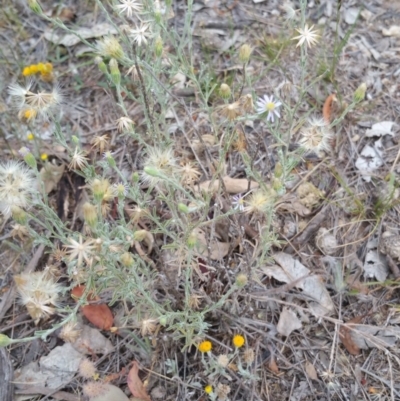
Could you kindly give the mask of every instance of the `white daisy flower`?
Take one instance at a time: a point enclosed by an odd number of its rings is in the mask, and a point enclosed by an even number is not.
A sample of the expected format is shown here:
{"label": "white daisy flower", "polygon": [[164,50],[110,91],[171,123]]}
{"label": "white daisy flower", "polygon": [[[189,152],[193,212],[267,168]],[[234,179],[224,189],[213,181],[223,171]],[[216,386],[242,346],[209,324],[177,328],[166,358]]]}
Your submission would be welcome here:
{"label": "white daisy flower", "polygon": [[240,212],[244,211],[245,208],[244,203],[244,196],[241,194],[239,194],[232,197],[232,204],[233,208],[240,211]]}
{"label": "white daisy flower", "polygon": [[150,25],[147,23],[141,23],[140,27],[133,29],[130,30],[130,36],[139,47],[143,44],[147,44],[147,39],[151,37],[152,33],[149,31]]}
{"label": "white daisy flower", "polygon": [[142,10],[142,5],[136,0],[119,0],[121,4],[115,6],[119,13],[122,14],[126,14],[127,17],[130,18],[135,14],[133,13],[140,13]]}
{"label": "white daisy flower", "polygon": [[256,103],[257,109],[257,113],[259,114],[263,114],[268,113],[267,116],[267,121],[275,122],[274,121],[275,117],[280,118],[279,108],[282,104],[281,102],[277,101],[275,101],[273,96],[271,95],[270,97],[266,95],[264,95],[264,97],[259,99]]}
{"label": "white daisy flower", "polygon": [[319,35],[318,35],[316,30],[314,31],[313,32],[314,25],[309,28],[307,23],[304,28],[305,29],[295,29],[301,34],[297,36],[292,38],[292,40],[299,40],[297,45],[295,46],[297,47],[302,45],[306,42],[308,47],[311,47],[318,42]]}

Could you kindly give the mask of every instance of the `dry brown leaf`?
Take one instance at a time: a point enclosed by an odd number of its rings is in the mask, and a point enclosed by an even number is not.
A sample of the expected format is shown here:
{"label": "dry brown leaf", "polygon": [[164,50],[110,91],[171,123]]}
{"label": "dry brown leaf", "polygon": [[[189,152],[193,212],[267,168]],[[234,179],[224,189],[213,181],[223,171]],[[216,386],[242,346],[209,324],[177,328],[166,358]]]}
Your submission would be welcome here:
{"label": "dry brown leaf", "polygon": [[277,325],[277,329],[278,333],[286,337],[290,335],[292,331],[297,330],[302,328],[302,324],[297,315],[294,311],[290,310],[287,308],[283,308],[283,309],[280,315],[278,324]]}
{"label": "dry brown leaf", "polygon": [[[114,319],[111,311],[109,307],[105,304],[95,304],[91,305],[86,305],[81,308],[82,313],[92,324],[101,329],[108,330],[112,327]],[[83,296],[86,286],[80,285],[72,289],[71,294],[72,297],[77,300]],[[89,295],[88,298],[89,301],[96,301],[100,299],[98,297],[94,297]]]}
{"label": "dry brown leaf", "polygon": [[314,380],[318,380],[318,376],[315,368],[308,360],[305,365],[305,369],[307,374],[310,379]]}
{"label": "dry brown leaf", "polygon": [[146,390],[141,380],[138,375],[139,371],[139,367],[138,363],[134,360],[133,365],[128,374],[127,381],[128,386],[131,392],[134,397],[137,397],[145,401],[151,401],[151,399]]}
{"label": "dry brown leaf", "polygon": [[110,340],[103,336],[99,330],[95,328],[91,327],[87,325],[82,325],[84,326],[79,326],[81,330],[79,336],[76,340],[72,342],[72,346],[78,351],[83,354],[90,354],[88,355],[99,354],[106,355],[110,353],[116,351]]}
{"label": "dry brown leaf", "polygon": [[[223,258],[228,254],[230,247],[230,243],[226,242],[220,242],[215,240],[210,242],[210,255],[209,255],[212,260],[219,260]],[[198,241],[198,245],[197,250],[201,255],[208,255],[207,245],[208,245],[205,235],[204,231],[200,229],[196,229],[192,231],[196,236]]]}
{"label": "dry brown leaf", "polygon": [[279,372],[280,372],[277,364],[276,363],[275,358],[271,356],[271,357],[268,363],[268,368],[275,374],[279,374]]}
{"label": "dry brown leaf", "polygon": [[[245,179],[232,178],[228,176],[222,178],[227,192],[233,194],[237,194],[246,192],[251,189],[258,188],[259,184],[254,181],[250,181],[250,189],[249,187],[249,180]],[[217,179],[213,180],[208,180],[204,182],[199,185],[200,189],[211,192],[216,192],[220,187],[220,181]]]}
{"label": "dry brown leaf", "polygon": [[64,172],[65,168],[65,164],[58,165],[50,163],[47,163],[41,168],[40,173],[41,179],[44,184],[44,188],[46,193],[48,194],[57,187],[57,185],[61,178]]}
{"label": "dry brown leaf", "polygon": [[[348,351],[351,355],[359,355],[360,353],[360,349],[355,343],[351,335],[351,331],[352,331],[350,327],[343,325],[342,325],[339,331],[339,336],[343,344]],[[348,321],[346,324],[351,324],[351,323],[355,324],[360,323],[364,316],[358,316]]]}

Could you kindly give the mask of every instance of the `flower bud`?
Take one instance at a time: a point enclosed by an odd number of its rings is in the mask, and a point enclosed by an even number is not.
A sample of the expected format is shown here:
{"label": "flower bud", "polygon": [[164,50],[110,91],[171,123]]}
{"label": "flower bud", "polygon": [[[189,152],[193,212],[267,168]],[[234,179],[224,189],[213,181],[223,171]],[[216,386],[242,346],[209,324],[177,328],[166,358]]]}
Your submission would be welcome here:
{"label": "flower bud", "polygon": [[187,214],[190,212],[189,207],[182,203],[179,203],[178,206],[178,210],[179,210],[184,213]]}
{"label": "flower bud", "polygon": [[132,182],[136,183],[139,182],[140,178],[139,174],[138,172],[134,172],[132,175]]}
{"label": "flower bud", "polygon": [[109,151],[108,151],[104,153],[104,157],[108,163],[111,168],[115,168],[116,167],[116,163],[114,158],[113,157],[111,152]]}
{"label": "flower bud", "polygon": [[5,347],[14,342],[13,341],[13,340],[8,337],[8,336],[4,334],[0,334],[0,347]]}
{"label": "flower bud", "polygon": [[108,180],[104,180],[94,179],[92,183],[91,184],[91,189],[94,197],[97,202],[102,202],[103,198],[109,187],[109,184]]}
{"label": "flower bud", "polygon": [[248,63],[249,60],[252,52],[252,48],[247,44],[244,44],[240,47],[239,52],[239,61],[244,64]]}
{"label": "flower bud", "polygon": [[98,57],[95,57],[94,61],[97,65],[99,68],[99,69],[103,74],[108,75],[108,69],[102,58],[100,56],[96,56]]}
{"label": "flower bud", "polygon": [[140,242],[144,240],[147,236],[147,231],[145,230],[137,230],[133,235],[133,239],[136,241]]}
{"label": "flower bud", "polygon": [[162,316],[159,318],[159,322],[162,326],[166,326],[167,324],[167,320],[166,316]]}
{"label": "flower bud", "polygon": [[247,284],[248,280],[247,276],[245,274],[241,273],[236,278],[236,283],[237,287],[241,288],[245,286]]}
{"label": "flower bud", "polygon": [[77,136],[73,135],[72,135],[71,139],[73,143],[77,146],[79,145],[79,138]]}
{"label": "flower bud", "polygon": [[89,226],[93,228],[96,224],[97,222],[97,214],[96,207],[87,201],[83,206],[83,216],[85,221]]}
{"label": "flower bud", "polygon": [[33,169],[37,169],[37,163],[35,158],[28,148],[26,147],[22,147],[19,151],[19,153],[24,159],[27,165]]}
{"label": "flower bud", "polygon": [[27,221],[27,215],[25,211],[18,206],[14,205],[12,206],[11,207],[11,211],[13,219],[19,224],[21,225],[25,225]]}
{"label": "flower bud", "polygon": [[147,174],[154,177],[160,177],[160,172],[157,168],[149,166],[145,166],[143,170]]}
{"label": "flower bud", "polygon": [[38,0],[28,0],[28,5],[29,7],[35,14],[40,15],[43,13],[41,7],[37,1]]}
{"label": "flower bud", "polygon": [[354,93],[353,98],[354,102],[358,103],[364,100],[367,88],[367,87],[366,83],[362,83],[356,90]]}
{"label": "flower bud", "polygon": [[193,231],[189,236],[187,240],[187,246],[190,248],[194,248],[198,242],[198,238],[196,234]]}
{"label": "flower bud", "polygon": [[134,260],[131,253],[130,252],[126,252],[121,255],[120,260],[123,266],[128,267],[132,266],[134,264]]}
{"label": "flower bud", "polygon": [[230,86],[224,83],[220,85],[219,92],[220,96],[224,99],[228,99],[231,95],[231,91]]}
{"label": "flower bud", "polygon": [[119,86],[121,81],[121,74],[118,67],[118,61],[117,63],[116,59],[112,58],[109,63],[110,70],[111,74],[111,79],[114,84],[114,85]]}
{"label": "flower bud", "polygon": [[157,57],[160,57],[162,55],[163,49],[163,42],[161,37],[159,36],[158,36],[155,41],[154,46],[154,50]]}

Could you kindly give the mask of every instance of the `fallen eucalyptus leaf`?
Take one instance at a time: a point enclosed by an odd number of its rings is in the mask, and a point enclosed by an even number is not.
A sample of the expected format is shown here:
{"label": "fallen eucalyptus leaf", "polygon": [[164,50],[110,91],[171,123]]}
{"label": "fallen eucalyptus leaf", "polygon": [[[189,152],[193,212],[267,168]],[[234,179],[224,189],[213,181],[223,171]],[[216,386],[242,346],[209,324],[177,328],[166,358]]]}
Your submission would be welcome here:
{"label": "fallen eucalyptus leaf", "polygon": [[301,329],[302,325],[302,324],[297,315],[294,311],[290,310],[287,308],[283,308],[282,312],[281,312],[277,326],[277,332],[286,337],[288,336],[295,330]]}
{"label": "fallen eucalyptus leaf", "polygon": [[[237,194],[246,192],[250,189],[258,188],[259,184],[254,181],[250,181],[250,188],[249,185],[249,181],[246,179],[241,179],[233,178],[226,176],[222,178],[225,188],[228,193]],[[220,181],[217,179],[213,180],[209,180],[204,182],[199,185],[200,189],[214,193],[220,188]]]}

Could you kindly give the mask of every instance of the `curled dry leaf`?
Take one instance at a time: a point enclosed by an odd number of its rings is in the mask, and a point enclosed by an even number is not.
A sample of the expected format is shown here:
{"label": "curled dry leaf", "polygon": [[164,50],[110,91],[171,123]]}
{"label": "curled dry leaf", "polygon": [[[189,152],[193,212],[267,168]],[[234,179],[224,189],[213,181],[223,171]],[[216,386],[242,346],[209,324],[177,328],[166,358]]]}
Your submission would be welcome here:
{"label": "curled dry leaf", "polygon": [[103,336],[99,330],[95,328],[91,327],[87,325],[79,325],[80,333],[76,340],[71,343],[75,350],[79,351],[80,353],[89,355],[98,354],[107,355],[115,350],[113,345],[110,340]]}
{"label": "curled dry leaf", "polygon": [[315,368],[308,360],[305,365],[305,369],[307,374],[310,379],[314,380],[318,380],[318,376]]}
{"label": "curled dry leaf", "polygon": [[346,325],[342,325],[339,331],[339,336],[343,344],[347,350],[351,355],[359,355],[360,353],[360,349],[354,341],[352,336],[351,333],[352,332],[351,328],[351,324],[355,324],[360,323],[364,316],[358,316],[346,322]]}
{"label": "curled dry leaf", "polygon": [[332,119],[332,105],[334,101],[337,101],[336,94],[330,94],[326,99],[324,103],[323,108],[322,115],[323,113],[323,118],[326,124],[330,124]]}
{"label": "curled dry leaf", "polygon": [[139,367],[138,363],[134,360],[133,365],[128,374],[127,381],[128,386],[133,396],[141,399],[144,401],[151,401],[151,399],[146,390],[141,380],[138,375],[139,371]]}
{"label": "curled dry leaf", "polygon": [[334,305],[321,277],[317,275],[312,275],[309,269],[308,269],[297,260],[290,255],[279,251],[272,256],[279,265],[265,266],[260,269],[267,275],[273,277],[277,280],[288,284],[292,283],[295,287],[301,289],[305,295],[307,295],[317,302],[311,302],[309,306],[312,313],[318,316],[332,313],[334,309]]}
{"label": "curled dry leaf", "polygon": [[[92,324],[101,329],[108,330],[112,327],[114,318],[110,309],[106,304],[95,304],[91,305],[86,305],[81,307],[82,314],[89,320]],[[79,300],[83,295],[85,291],[86,287],[83,285],[79,285],[72,289],[71,295],[75,300]],[[101,298],[89,295],[87,299],[89,301],[97,301]]]}
{"label": "curled dry leaf", "polygon": [[41,179],[44,184],[44,188],[46,193],[48,194],[55,189],[63,174],[65,169],[65,164],[58,165],[50,163],[46,163],[40,170],[40,175]]}
{"label": "curled dry leaf", "polygon": [[299,319],[294,311],[290,310],[287,308],[283,308],[277,326],[277,332],[286,337],[290,335],[292,331],[296,330],[301,329],[302,325],[301,321]]}
{"label": "curled dry leaf", "polygon": [[[232,178],[228,176],[222,178],[227,192],[233,194],[237,194],[247,192],[249,189],[254,189],[259,187],[258,183],[254,181],[250,181],[250,188],[249,187],[249,180],[245,179]],[[213,193],[218,191],[220,187],[220,181],[217,179],[213,180],[209,180],[204,182],[199,185],[200,189],[206,191],[213,192]]]}
{"label": "curled dry leaf", "polygon": [[[224,258],[228,254],[230,247],[230,242],[221,242],[216,240],[212,240],[210,244],[210,252],[209,257],[213,260],[219,260]],[[208,245],[206,237],[204,231],[198,228],[197,228],[192,231],[196,236],[198,243],[197,250],[201,255],[208,256]]]}

